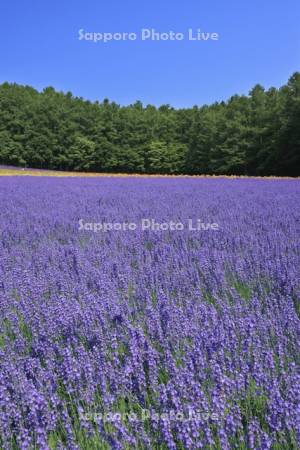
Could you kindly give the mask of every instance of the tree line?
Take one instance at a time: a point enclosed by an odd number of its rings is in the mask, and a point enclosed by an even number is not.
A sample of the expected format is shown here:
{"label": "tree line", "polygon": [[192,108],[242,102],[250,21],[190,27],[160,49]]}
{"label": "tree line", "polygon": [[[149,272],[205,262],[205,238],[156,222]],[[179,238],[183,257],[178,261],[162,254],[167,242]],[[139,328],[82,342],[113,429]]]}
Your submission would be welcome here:
{"label": "tree line", "polygon": [[283,87],[265,90],[261,85],[256,85],[247,96],[235,95],[228,100],[198,107],[175,109],[168,104],[157,107],[150,105],[144,106],[140,101],[128,106],[122,106],[108,100],[90,102],[69,93],[58,92],[50,86],[40,92],[28,86],[6,83],[0,85],[0,164],[46,169],[127,173],[170,174],[215,174],[300,176],[300,73],[295,73]]}

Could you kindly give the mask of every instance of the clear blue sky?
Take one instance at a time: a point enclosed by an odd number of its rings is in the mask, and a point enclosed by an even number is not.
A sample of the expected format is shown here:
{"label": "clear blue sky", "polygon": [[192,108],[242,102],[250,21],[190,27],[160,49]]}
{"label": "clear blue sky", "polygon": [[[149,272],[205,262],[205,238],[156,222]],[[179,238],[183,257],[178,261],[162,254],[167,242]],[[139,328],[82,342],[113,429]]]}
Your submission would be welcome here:
{"label": "clear blue sky", "polygon": [[[30,85],[40,90],[49,85],[91,100],[108,98],[122,104],[129,104],[136,100],[157,105],[168,103],[176,107],[199,105],[225,99],[236,93],[245,94],[258,82],[268,87],[283,85],[292,73],[300,69],[300,0],[189,0],[185,1],[171,0],[107,0],[2,0],[0,4],[0,82],[7,81]],[[219,41],[211,42],[172,41],[162,42],[137,40],[96,44],[78,39],[78,29],[93,32],[134,32],[139,35],[141,28],[153,28],[162,32],[174,31],[186,33],[189,28],[219,33]]]}

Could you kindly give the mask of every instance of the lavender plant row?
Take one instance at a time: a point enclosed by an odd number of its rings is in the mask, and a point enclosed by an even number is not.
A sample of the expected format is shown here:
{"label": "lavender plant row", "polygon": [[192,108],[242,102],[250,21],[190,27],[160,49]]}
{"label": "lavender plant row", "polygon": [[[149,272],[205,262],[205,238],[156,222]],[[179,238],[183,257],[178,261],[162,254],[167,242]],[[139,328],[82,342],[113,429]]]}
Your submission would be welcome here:
{"label": "lavender plant row", "polygon": [[[31,178],[5,177],[0,180],[1,211],[0,222],[0,447],[4,449],[279,449],[297,449],[300,444],[299,302],[300,234],[300,184],[297,180],[173,179],[110,178]],[[139,225],[146,217],[160,223],[172,221],[187,224],[188,220],[218,224],[218,229],[142,230]],[[137,223],[136,230],[95,231],[78,227],[80,220],[86,223]]]}

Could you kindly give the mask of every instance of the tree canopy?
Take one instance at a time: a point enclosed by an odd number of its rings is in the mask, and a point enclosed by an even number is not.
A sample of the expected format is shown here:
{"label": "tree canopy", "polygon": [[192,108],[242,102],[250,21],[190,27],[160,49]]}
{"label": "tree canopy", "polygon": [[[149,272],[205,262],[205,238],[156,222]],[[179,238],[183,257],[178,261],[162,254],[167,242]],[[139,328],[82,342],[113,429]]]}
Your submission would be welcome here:
{"label": "tree canopy", "polygon": [[175,109],[168,105],[163,105],[159,108],[137,102],[128,106],[121,106],[108,100],[92,102],[74,96],[70,93],[57,92],[51,86],[39,92],[31,87],[5,83],[0,86],[0,164],[46,169],[128,173],[258,175],[299,176],[300,172],[300,73],[295,73],[281,89],[271,88],[267,90],[257,84],[247,96],[234,95],[226,102],[217,102],[211,105],[181,109]]}

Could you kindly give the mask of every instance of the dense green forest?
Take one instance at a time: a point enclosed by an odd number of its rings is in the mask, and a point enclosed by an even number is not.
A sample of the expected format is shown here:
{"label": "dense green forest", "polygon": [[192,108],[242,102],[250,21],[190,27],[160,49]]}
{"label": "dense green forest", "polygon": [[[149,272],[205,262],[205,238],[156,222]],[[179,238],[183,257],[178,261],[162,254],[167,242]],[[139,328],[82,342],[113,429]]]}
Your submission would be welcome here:
{"label": "dense green forest", "polygon": [[0,84],[0,164],[37,168],[66,170],[108,172],[180,174],[290,175],[300,176],[300,73],[295,73],[281,89],[271,88],[267,90],[257,84],[247,96],[234,95],[228,101],[177,110],[166,104],[158,108],[150,105],[144,106],[140,101],[128,106],[121,106],[106,99],[102,102],[90,102],[69,93],[56,92],[51,86],[39,92],[30,87],[6,83]]}

